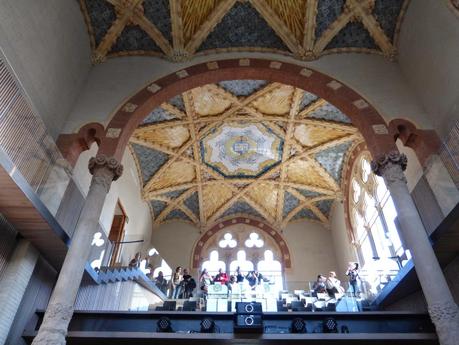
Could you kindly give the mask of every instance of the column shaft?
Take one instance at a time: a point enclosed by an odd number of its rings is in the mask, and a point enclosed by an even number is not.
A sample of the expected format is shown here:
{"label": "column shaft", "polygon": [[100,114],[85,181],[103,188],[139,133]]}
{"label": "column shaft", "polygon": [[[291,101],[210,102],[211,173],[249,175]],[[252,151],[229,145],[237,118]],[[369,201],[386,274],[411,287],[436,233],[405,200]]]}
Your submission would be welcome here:
{"label": "column shaft", "polygon": [[97,155],[96,158],[92,158],[89,163],[89,169],[93,176],[86,200],[82,211],[69,249],[60,272],[43,320],[38,333],[32,344],[35,345],[62,345],[66,343],[65,338],[70,320],[73,314],[73,307],[84,271],[85,264],[89,255],[93,236],[98,227],[98,223],[103,206],[112,181],[118,178],[122,172],[122,166],[114,159],[109,159],[103,155]]}
{"label": "column shaft", "polygon": [[403,171],[406,167],[407,157],[396,152],[391,152],[390,154],[382,156],[372,163],[373,172],[383,177],[396,207],[402,233],[408,247],[411,252],[417,275],[427,302],[430,316],[436,328],[441,345],[457,345],[459,337],[459,310],[454,300],[433,249],[416,207],[409,192]]}

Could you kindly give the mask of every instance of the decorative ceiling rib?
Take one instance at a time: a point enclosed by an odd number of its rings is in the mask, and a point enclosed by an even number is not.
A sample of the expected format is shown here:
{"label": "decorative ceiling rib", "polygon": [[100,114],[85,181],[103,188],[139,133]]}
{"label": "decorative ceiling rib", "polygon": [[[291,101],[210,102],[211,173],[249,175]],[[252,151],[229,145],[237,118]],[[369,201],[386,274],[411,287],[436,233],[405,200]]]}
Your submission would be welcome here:
{"label": "decorative ceiling rib", "polygon": [[267,51],[291,55],[299,59],[312,60],[329,53],[352,52],[375,53],[391,58],[395,58],[398,34],[409,0],[227,0],[79,0],[89,33],[93,52],[93,62],[98,63],[109,57],[131,55],[150,55],[164,57],[173,61],[182,61],[190,59],[195,55],[229,51]]}
{"label": "decorative ceiling rib", "polygon": [[230,215],[250,215],[266,221],[280,228],[284,227],[291,221],[305,219],[328,223],[332,201],[341,195],[342,170],[347,154],[352,147],[363,140],[360,134],[347,117],[332,105],[312,94],[291,86],[259,80],[233,80],[203,86],[188,91],[171,99],[152,111],[135,131],[130,140],[130,147],[134,155],[142,185],[142,197],[150,203],[155,224],[176,220],[190,222],[203,229]]}

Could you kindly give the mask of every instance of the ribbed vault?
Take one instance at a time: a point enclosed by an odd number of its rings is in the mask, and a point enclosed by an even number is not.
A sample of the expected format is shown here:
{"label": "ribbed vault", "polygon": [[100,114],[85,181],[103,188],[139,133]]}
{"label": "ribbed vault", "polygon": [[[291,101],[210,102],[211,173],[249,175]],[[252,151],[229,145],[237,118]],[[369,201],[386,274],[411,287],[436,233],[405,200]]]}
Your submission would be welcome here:
{"label": "ribbed vault", "polygon": [[79,0],[88,28],[95,62],[103,62],[107,57],[131,55],[145,55],[162,56],[175,61],[187,60],[198,54],[206,54],[210,52],[245,51],[266,51],[292,55],[301,59],[314,59],[326,54],[341,52],[360,52],[381,54],[392,59],[396,53],[397,39],[404,13],[410,0],[226,0]]}
{"label": "ribbed vault", "polygon": [[349,150],[363,140],[360,134],[347,117],[332,105],[312,94],[291,86],[259,80],[232,80],[203,86],[188,91],[171,99],[152,111],[135,131],[130,140],[130,147],[136,159],[142,183],[142,196],[150,203],[155,223],[159,224],[173,220],[183,220],[204,228],[230,216],[248,215],[262,219],[280,228],[284,227],[291,221],[308,219],[328,224],[332,200],[341,196],[342,168]]}

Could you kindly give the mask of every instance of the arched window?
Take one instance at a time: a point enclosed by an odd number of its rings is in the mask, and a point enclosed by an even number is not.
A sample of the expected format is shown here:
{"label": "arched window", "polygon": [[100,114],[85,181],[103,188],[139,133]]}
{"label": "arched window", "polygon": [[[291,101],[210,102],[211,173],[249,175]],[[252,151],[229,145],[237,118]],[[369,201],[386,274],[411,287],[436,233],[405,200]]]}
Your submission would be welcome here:
{"label": "arched window", "polygon": [[209,256],[209,260],[205,261],[202,266],[202,269],[207,269],[210,275],[215,276],[218,272],[219,268],[226,272],[226,265],[224,261],[220,261],[219,258],[219,252],[216,250],[212,250],[214,251],[211,251]]}
{"label": "arched window", "polygon": [[246,254],[245,250],[238,250],[236,260],[232,261],[230,265],[230,272],[235,272],[237,268],[238,266],[242,272],[248,272],[254,270],[254,266],[252,262],[247,260]]}
{"label": "arched window", "polygon": [[263,286],[264,289],[269,287],[269,291],[274,293],[279,290],[283,290],[283,268],[281,262],[282,256],[280,248],[273,238],[265,234],[257,228],[246,224],[240,224],[225,228],[225,232],[215,234],[204,246],[203,251],[204,260],[201,265],[201,269],[206,268],[213,277],[221,267],[229,275],[235,275],[237,267],[239,267],[243,276],[247,275],[250,271],[257,270],[269,281],[265,282],[270,286]]}
{"label": "arched window", "polygon": [[397,228],[396,220],[397,214],[393,201],[383,179],[371,173],[369,152],[365,152],[358,157],[353,166],[352,177],[349,194],[349,214],[355,237],[358,256],[362,269],[374,280],[380,280],[382,285],[401,268],[411,256],[403,247]]}
{"label": "arched window", "polygon": [[274,259],[274,253],[270,250],[266,250],[264,253],[264,259],[259,262],[257,268],[259,272],[271,282],[274,284],[273,288],[278,291],[283,289],[282,270],[281,263],[277,260]]}

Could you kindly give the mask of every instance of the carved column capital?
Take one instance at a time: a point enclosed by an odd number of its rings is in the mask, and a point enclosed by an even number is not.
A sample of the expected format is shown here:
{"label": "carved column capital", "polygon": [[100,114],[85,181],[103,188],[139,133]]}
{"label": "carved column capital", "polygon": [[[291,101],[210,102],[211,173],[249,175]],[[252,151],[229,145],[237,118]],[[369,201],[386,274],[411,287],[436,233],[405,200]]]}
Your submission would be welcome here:
{"label": "carved column capital", "polygon": [[112,157],[108,157],[104,154],[97,154],[96,157],[91,157],[88,164],[88,168],[91,174],[94,175],[96,171],[102,168],[106,169],[113,173],[113,180],[115,181],[122,175],[123,171],[123,167],[121,163],[116,159]]}
{"label": "carved column capital", "polygon": [[407,166],[407,158],[405,154],[402,154],[397,151],[392,151],[387,154],[383,154],[377,157],[371,163],[371,168],[374,173],[379,176],[383,177],[390,182],[401,181],[406,183],[406,179],[403,173]]}

